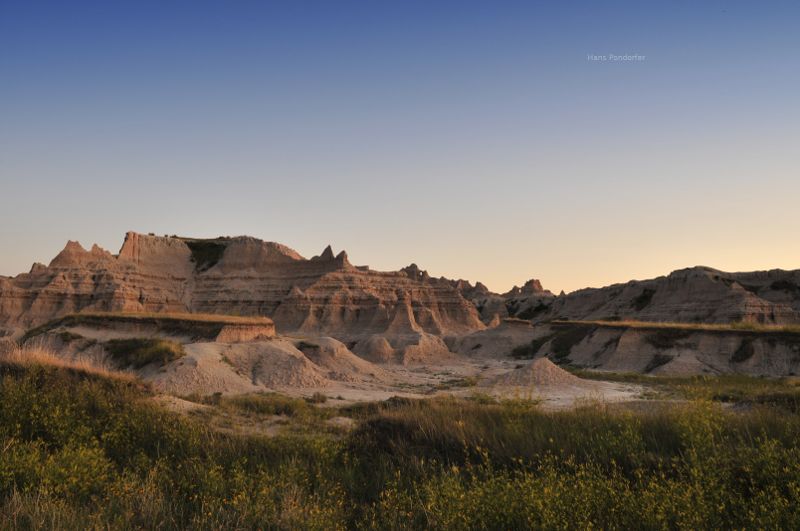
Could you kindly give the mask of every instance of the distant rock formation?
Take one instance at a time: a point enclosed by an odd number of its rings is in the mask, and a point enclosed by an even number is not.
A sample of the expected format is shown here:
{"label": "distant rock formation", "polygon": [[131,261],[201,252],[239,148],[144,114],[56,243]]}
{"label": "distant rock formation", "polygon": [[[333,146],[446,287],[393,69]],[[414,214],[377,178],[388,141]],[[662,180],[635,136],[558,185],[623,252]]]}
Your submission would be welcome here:
{"label": "distant rock formation", "polygon": [[463,280],[455,281],[453,285],[461,294],[475,305],[483,322],[489,325],[496,324],[505,317],[517,317],[525,319],[531,319],[536,317],[547,309],[555,298],[554,294],[543,288],[541,282],[536,279],[531,279],[524,284],[522,288],[515,286],[508,292],[503,294],[492,293],[486,286],[479,282],[474,286]]}
{"label": "distant rock formation", "polygon": [[[559,364],[616,372],[633,372],[657,375],[730,374],[778,377],[797,375],[800,371],[800,332],[793,331],[793,327],[755,327],[751,329],[725,326],[678,324],[663,325],[582,322],[578,323],[554,323],[532,327],[538,334],[528,343],[516,347],[512,354],[519,358],[538,358],[546,356]],[[477,340],[485,341],[486,330],[461,339],[462,348]]]}
{"label": "distant rock formation", "polygon": [[[601,288],[588,288],[545,300],[538,292],[532,295],[518,307],[531,310],[518,310],[512,315],[541,322],[557,319],[582,320],[617,320],[668,321],[692,323],[717,323],[748,322],[766,324],[800,324],[800,270],[787,271],[777,270],[737,273],[729,273],[706,267],[694,267],[675,271],[666,276],[640,281],[632,281]],[[520,300],[519,294],[508,300],[513,307]]]}

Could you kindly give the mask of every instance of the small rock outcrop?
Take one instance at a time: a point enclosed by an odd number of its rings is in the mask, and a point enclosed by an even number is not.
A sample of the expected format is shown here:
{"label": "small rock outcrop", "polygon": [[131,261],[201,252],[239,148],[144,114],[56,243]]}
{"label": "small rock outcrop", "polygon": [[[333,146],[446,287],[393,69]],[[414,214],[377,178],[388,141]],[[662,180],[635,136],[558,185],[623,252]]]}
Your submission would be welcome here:
{"label": "small rock outcrop", "polygon": [[224,325],[215,339],[216,342],[225,343],[234,343],[249,342],[275,338],[275,329],[274,324],[268,324],[251,325],[247,324],[228,324]]}

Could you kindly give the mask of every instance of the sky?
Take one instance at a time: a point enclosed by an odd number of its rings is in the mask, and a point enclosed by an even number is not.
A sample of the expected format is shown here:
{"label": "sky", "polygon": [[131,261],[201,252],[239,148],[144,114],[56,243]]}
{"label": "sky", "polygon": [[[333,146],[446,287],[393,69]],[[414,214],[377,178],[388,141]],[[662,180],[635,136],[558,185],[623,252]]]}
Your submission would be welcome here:
{"label": "sky", "polygon": [[346,249],[353,263],[393,271],[414,262],[434,275],[480,281],[499,293],[535,277],[554,293],[656,276],[700,264],[728,271],[800,267],[800,2],[740,1],[535,2],[299,1],[40,2],[0,0],[0,276],[26,272],[34,261],[48,263],[69,239],[117,252],[127,230],[201,237],[244,234],[286,244],[309,258],[331,243],[335,251]]}

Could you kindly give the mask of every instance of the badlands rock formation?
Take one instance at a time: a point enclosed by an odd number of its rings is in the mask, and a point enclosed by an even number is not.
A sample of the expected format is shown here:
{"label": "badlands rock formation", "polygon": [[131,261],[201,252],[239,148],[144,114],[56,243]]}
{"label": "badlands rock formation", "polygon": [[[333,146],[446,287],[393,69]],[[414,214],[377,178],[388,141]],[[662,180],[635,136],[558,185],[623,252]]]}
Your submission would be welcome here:
{"label": "badlands rock formation", "polygon": [[525,319],[532,319],[548,308],[555,298],[553,293],[543,288],[539,280],[531,279],[524,284],[522,288],[515,286],[509,291],[503,294],[493,293],[479,281],[473,286],[467,281],[462,280],[454,281],[448,281],[467,299],[475,305],[484,323],[495,325],[507,317],[517,317]]}
{"label": "badlands rock formation", "polygon": [[[331,336],[365,361],[380,363],[441,363],[457,354],[471,358],[502,358],[536,344],[550,333],[549,323],[556,320],[624,320],[699,323],[728,323],[742,321],[767,324],[800,324],[800,271],[777,270],[745,273],[727,273],[703,267],[678,270],[667,276],[554,296],[534,279],[503,294],[492,293],[483,284],[433,277],[414,264],[396,272],[381,272],[350,264],[347,254],[327,248],[318,256],[307,259],[286,246],[249,237],[201,239],[146,235],[130,232],[117,256],[95,246],[88,250],[72,241],[47,266],[35,263],[29,272],[12,278],[0,277],[0,337],[19,338],[25,330],[76,312],[195,313],[270,317],[278,334],[309,338]],[[591,340],[577,350],[567,349],[564,360],[591,367],[641,371],[746,372],[761,374],[786,374],[800,370],[792,342],[754,340],[743,349],[754,352],[745,362],[738,348],[746,342],[714,335],[696,336],[682,352],[698,349],[691,361],[687,355],[650,349],[646,341],[632,341],[639,333],[631,331],[616,342],[606,338],[617,354],[611,355],[608,345]],[[220,332],[220,343],[244,342],[272,337],[272,330],[231,326]],[[555,341],[557,356],[564,352],[564,337]]]}
{"label": "badlands rock formation", "polygon": [[793,330],[756,330],[682,326],[671,326],[579,323],[554,323],[535,327],[540,334],[527,344],[516,347],[512,355],[525,358],[547,357],[558,363],[613,372],[631,372],[660,375],[727,374],[731,373],[778,377],[800,374],[800,332]]}
{"label": "badlands rock formation", "polygon": [[335,256],[330,246],[320,255],[307,260],[284,245],[243,237],[206,240],[128,233],[118,256],[94,246],[88,251],[76,242],[70,242],[47,267],[36,263],[30,272],[13,278],[0,278],[0,327],[9,335],[67,314],[83,311],[168,312],[191,312],[270,316],[274,321],[278,332],[333,336],[369,357],[369,345],[377,345],[375,355],[398,361],[422,361],[448,352],[440,336],[464,334],[484,328],[476,310],[449,281],[431,279],[414,267],[396,272],[380,272],[351,265],[344,250]]}
{"label": "badlands rock formation", "polygon": [[632,281],[601,288],[588,288],[546,300],[537,292],[508,312],[512,315],[541,322],[557,319],[582,320],[632,320],[700,323],[728,323],[741,321],[766,324],[800,324],[800,270],[787,271],[777,270],[740,273],[729,273],[705,267],[695,267],[672,272],[667,276],[641,281]]}
{"label": "badlands rock formation", "polygon": [[[28,346],[41,348],[56,353],[60,358],[118,370],[125,370],[152,384],[158,391],[180,395],[222,393],[234,394],[280,390],[285,391],[333,390],[360,389],[386,384],[391,379],[384,370],[356,356],[341,343],[329,337],[316,338],[312,341],[301,341],[280,337],[266,339],[259,337],[251,341],[221,341],[217,338],[189,338],[181,330],[158,328],[147,324],[134,327],[121,320],[75,322],[67,319],[28,340]],[[141,367],[129,366],[121,362],[108,349],[109,342],[122,339],[140,340],[144,338],[157,338],[181,345],[184,355],[165,363],[158,359]]]}

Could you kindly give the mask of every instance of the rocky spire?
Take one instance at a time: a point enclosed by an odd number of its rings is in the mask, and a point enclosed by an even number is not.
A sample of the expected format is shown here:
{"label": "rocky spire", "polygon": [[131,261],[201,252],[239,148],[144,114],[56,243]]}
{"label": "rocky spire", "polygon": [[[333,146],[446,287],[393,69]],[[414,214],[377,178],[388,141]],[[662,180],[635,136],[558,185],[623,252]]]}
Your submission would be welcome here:
{"label": "rocky spire", "polygon": [[331,261],[335,259],[331,245],[328,245],[319,256],[312,258],[312,260],[327,261]]}

